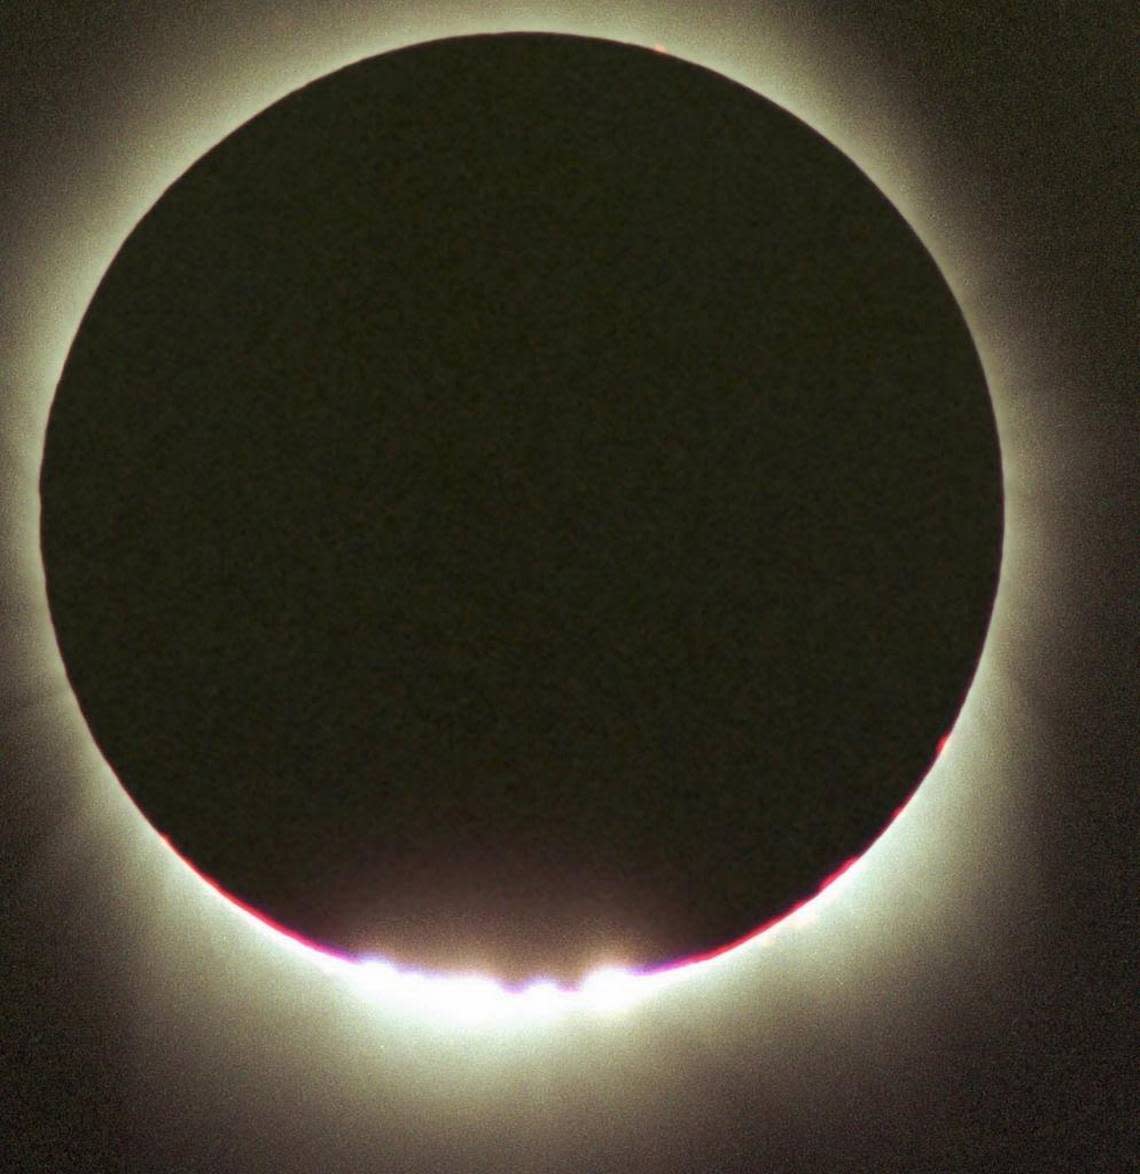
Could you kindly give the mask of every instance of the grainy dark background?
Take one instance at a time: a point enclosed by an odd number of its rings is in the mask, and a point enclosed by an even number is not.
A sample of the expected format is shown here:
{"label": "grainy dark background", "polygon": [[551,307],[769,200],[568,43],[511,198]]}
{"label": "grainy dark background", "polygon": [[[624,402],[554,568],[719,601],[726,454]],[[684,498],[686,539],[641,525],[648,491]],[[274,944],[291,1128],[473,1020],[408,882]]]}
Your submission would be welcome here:
{"label": "grainy dark background", "polygon": [[[502,1169],[709,1170],[1122,1170],[1136,1157],[1130,1129],[1135,909],[1135,439],[1129,199],[1135,180],[1125,6],[912,4],[905,7],[858,1],[837,15],[811,4],[780,8],[784,22],[820,44],[830,68],[890,94],[922,142],[921,168],[984,281],[1014,380],[1005,401],[1010,441],[1033,436],[1038,460],[1007,471],[1007,486],[1036,521],[1027,638],[1010,655],[1018,715],[986,769],[1017,798],[1030,855],[1014,863],[1033,883],[978,897],[982,931],[914,970],[905,992],[891,979],[875,1012],[830,1041],[812,1035],[810,1002],[778,1063],[749,1061],[757,1042],[744,1025],[693,1065],[681,1042],[671,1063],[689,1075],[645,1123],[570,1112],[551,1125],[543,1147],[525,1150],[467,1108],[464,1130],[393,1109],[337,1120],[300,1076],[285,1117],[241,1080],[196,1086],[198,1099],[168,1102],[168,1121],[144,1120],[132,1097],[126,1021],[116,957],[128,920],[96,921],[91,893],[120,882],[74,826],[73,884],[54,884],[43,851],[73,810],[59,785],[71,759],[35,752],[24,723],[38,696],[25,677],[5,684],[0,767],[11,804],[1,846],[3,1111],[10,1166],[32,1170],[171,1169],[169,1154],[146,1138],[183,1127],[176,1169]],[[99,127],[114,124],[115,93],[146,46],[208,35],[209,16],[158,5],[9,4],[0,17],[1,343],[17,339],[22,292],[36,288],[22,242],[67,205],[67,153],[99,150]],[[4,418],[4,470],[16,477],[26,440],[20,419]],[[1,605],[7,650],[16,664],[21,615]],[[177,1075],[178,1039],[171,1034],[152,1080]],[[236,1036],[230,1045],[235,1067],[249,1041]],[[522,1133],[541,1137],[541,1116]],[[940,1008],[923,1017],[924,998]]]}

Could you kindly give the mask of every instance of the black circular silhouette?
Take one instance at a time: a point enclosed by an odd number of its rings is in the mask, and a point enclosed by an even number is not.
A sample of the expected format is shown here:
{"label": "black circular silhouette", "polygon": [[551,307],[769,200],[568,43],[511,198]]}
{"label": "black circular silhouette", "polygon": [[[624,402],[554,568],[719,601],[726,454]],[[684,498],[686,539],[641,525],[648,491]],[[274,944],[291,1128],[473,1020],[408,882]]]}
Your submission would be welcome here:
{"label": "black circular silhouette", "polygon": [[642,964],[720,947],[788,908],[871,842],[918,783],[960,706],[983,641],[996,583],[1001,527],[1000,458],[982,371],[962,316],[930,256],[895,209],[843,154],[786,112],[719,75],[663,55],[581,37],[515,35],[442,40],[364,61],[304,87],[241,127],[175,182],[123,245],[80,326],[51,412],[42,479],[43,548],[51,609],[68,672],[96,740],[145,815],[200,869],[245,902],[317,942],[422,965],[569,976],[604,958]]}

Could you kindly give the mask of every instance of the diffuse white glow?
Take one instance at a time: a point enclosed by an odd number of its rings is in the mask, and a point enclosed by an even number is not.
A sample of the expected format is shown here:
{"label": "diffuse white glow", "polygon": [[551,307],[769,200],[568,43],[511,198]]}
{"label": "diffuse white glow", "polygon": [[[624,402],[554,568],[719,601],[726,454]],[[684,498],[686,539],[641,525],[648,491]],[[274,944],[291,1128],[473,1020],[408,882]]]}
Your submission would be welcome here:
{"label": "diffuse white glow", "polygon": [[[900,810],[872,847],[823,881],[817,894],[744,940],[703,958],[654,970],[636,971],[607,963],[590,972],[576,985],[566,985],[538,977],[519,987],[509,985],[492,976],[473,972],[452,973],[427,971],[401,966],[380,957],[359,958],[320,949],[279,927],[231,897],[222,888],[202,875],[160,835],[168,854],[233,915],[260,934],[274,949],[286,952],[345,986],[367,1003],[405,1017],[461,1028],[516,1028],[527,1025],[548,1025],[572,1015],[611,1016],[632,1011],[661,990],[685,983],[716,968],[722,968],[741,955],[785,937],[788,930],[818,927],[823,911],[856,897],[870,860],[881,850],[882,839],[908,809],[909,803]],[[942,757],[950,742],[949,734],[938,743],[936,760]]]}
{"label": "diffuse white glow", "polygon": [[548,1024],[572,1015],[609,1016],[634,1010],[660,991],[686,983],[712,970],[725,967],[742,954],[773,943],[791,930],[817,926],[822,910],[853,899],[880,838],[869,851],[823,882],[818,894],[740,942],[705,957],[657,969],[635,970],[610,964],[600,965],[572,986],[537,977],[520,986],[510,985],[491,975],[474,972],[429,971],[400,965],[378,956],[359,957],[323,950],[284,930],[229,896],[222,888],[200,874],[164,840],[171,856],[225,908],[225,912],[255,930],[273,949],[283,951],[345,986],[365,1002],[405,1016],[466,1028],[515,1027],[528,1024]]}
{"label": "diffuse white glow", "polygon": [[[351,35],[314,26],[313,32],[226,66],[232,71],[223,86],[218,76],[199,78],[201,94],[229,93],[230,105],[171,103],[160,109],[139,107],[133,129],[126,118],[120,129],[126,139],[163,145],[161,156],[142,150],[125,157],[118,193],[89,214],[105,233],[88,232],[85,249],[62,233],[58,245],[40,241],[41,255],[56,262],[54,280],[44,282],[40,302],[30,301],[28,333],[41,347],[19,375],[33,390],[24,407],[31,422],[24,426],[34,446],[40,443],[55,385],[84,311],[122,241],[169,184],[229,132],[294,89],[359,59],[438,37],[522,30],[575,33],[650,46],[665,42],[670,52],[715,70],[790,108],[846,151],[859,147],[860,165],[914,225],[918,207],[908,184],[890,182],[895,173],[883,142],[898,148],[898,133],[856,143],[842,108],[798,74],[776,29],[769,25],[766,38],[742,39],[722,25],[679,18],[595,16],[592,11],[556,20],[531,8],[508,5],[494,15],[442,14],[438,6],[418,5],[402,15],[392,6],[364,13]],[[619,1015],[640,1006],[657,991],[739,963],[745,955],[796,928],[826,934],[835,910],[858,894],[863,900],[881,900],[883,868],[870,892],[862,882],[871,871],[866,855],[810,901],[732,949],[684,967],[640,973],[604,966],[572,988],[540,979],[516,991],[488,976],[431,974],[400,968],[381,959],[356,960],[325,953],[271,926],[201,879],[200,892],[211,892],[277,949],[318,968],[369,1003],[414,1018],[477,1028],[524,1024],[549,1025],[573,1015]],[[42,574],[30,587],[47,648],[53,646]],[[136,810],[133,832],[149,830]],[[29,539],[18,553],[25,559],[34,548]],[[953,271],[944,269],[956,293]],[[882,840],[871,851],[881,857]]]}
{"label": "diffuse white glow", "polygon": [[683,970],[640,973],[613,966],[603,966],[585,976],[578,986],[564,986],[547,979],[537,979],[519,988],[511,988],[489,976],[473,973],[434,973],[402,968],[382,959],[336,960],[332,968],[327,958],[315,960],[321,968],[332,971],[362,997],[391,1009],[467,1027],[507,1026],[546,1023],[568,1015],[610,1015],[633,1010],[655,992],[681,979]]}

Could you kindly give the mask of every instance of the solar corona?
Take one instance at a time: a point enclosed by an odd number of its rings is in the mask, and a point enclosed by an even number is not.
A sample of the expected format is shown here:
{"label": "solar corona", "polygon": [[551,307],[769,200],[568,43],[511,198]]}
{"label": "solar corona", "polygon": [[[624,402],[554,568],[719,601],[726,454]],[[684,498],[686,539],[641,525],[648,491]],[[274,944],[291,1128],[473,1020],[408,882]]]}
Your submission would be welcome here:
{"label": "solar corona", "polygon": [[603,964],[572,986],[538,977],[521,985],[508,985],[487,974],[422,971],[394,964],[380,957],[346,957],[311,945],[241,904],[204,877],[199,878],[223,903],[229,916],[238,915],[275,947],[293,953],[368,1002],[378,1003],[408,1015],[467,1028],[514,1027],[545,1023],[570,1015],[610,1016],[635,1010],[645,1000],[679,982],[696,980],[712,966],[731,963],[737,952],[763,948],[775,936],[815,924],[821,912],[838,901],[857,899],[857,883],[863,858],[853,860],[821,885],[818,895],[748,937],[708,956],[657,969],[637,970]]}
{"label": "solar corona", "polygon": [[[162,915],[148,914],[148,931],[156,942],[175,941],[189,958],[195,933],[238,944],[267,968],[321,982],[396,1022],[420,1024],[448,1033],[551,1032],[581,1021],[623,1022],[674,998],[711,998],[746,975],[761,988],[776,966],[785,981],[798,965],[818,968],[831,940],[841,957],[850,957],[854,941],[873,924],[887,937],[895,893],[905,909],[929,909],[935,885],[914,882],[915,869],[931,861],[930,877],[953,875],[971,849],[958,812],[956,763],[968,760],[987,720],[976,693],[997,688],[992,628],[951,738],[944,727],[911,799],[888,820],[871,846],[817,883],[816,891],[751,933],[698,955],[647,965],[602,952],[577,982],[536,973],[521,982],[477,969],[450,971],[395,962],[378,949],[351,951],[320,946],[239,898],[176,849],[131,801],[87,734],[80,750],[86,807],[133,845],[139,869],[129,884],[150,895]],[[115,189],[79,244],[60,245],[52,288],[67,294],[51,313],[41,312],[37,353],[27,352],[23,378],[43,394],[27,411],[28,450],[36,452],[59,376],[86,310],[125,239],[167,188],[228,134],[297,89],[354,63],[443,38],[526,32],[597,38],[692,62],[747,87],[795,114],[850,157],[901,213],[930,251],[970,321],[970,258],[940,234],[940,215],[929,206],[899,141],[877,133],[822,84],[818,87],[784,64],[790,51],[773,24],[767,41],[691,17],[689,9],[647,6],[620,16],[567,5],[552,17],[539,6],[505,4],[486,16],[435,5],[387,6],[383,15],[369,11],[350,31],[337,27],[304,39],[285,36],[264,52],[229,56],[198,88],[217,97],[188,106],[175,100],[156,114],[136,112],[138,135],[150,148],[120,155]],[[24,526],[24,579],[39,616],[31,638],[62,681],[66,671],[51,625],[30,505]],[[993,394],[999,434],[1009,425],[999,401],[1003,369],[981,334],[974,337]],[[994,613],[1002,616],[1009,567],[1019,557],[1018,532],[1006,510],[1002,578]],[[86,732],[70,690],[59,719],[61,730]],[[194,907],[181,931],[170,928],[189,901]],[[1003,471],[1010,477],[1010,454],[1003,448]]]}

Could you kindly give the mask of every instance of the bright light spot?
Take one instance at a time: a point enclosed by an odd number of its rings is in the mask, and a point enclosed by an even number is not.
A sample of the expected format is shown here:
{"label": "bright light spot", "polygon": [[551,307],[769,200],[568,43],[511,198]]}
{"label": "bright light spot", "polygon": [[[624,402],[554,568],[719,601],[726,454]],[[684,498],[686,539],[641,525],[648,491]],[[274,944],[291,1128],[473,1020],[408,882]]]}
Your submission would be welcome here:
{"label": "bright light spot", "polygon": [[446,1004],[442,1010],[465,1022],[473,1024],[483,1023],[503,1015],[510,1009],[509,996],[505,989],[493,979],[481,976],[471,975],[441,981],[447,985],[440,987],[436,993],[441,994]]}
{"label": "bright light spot", "polygon": [[362,992],[371,996],[382,996],[393,991],[398,986],[399,973],[394,966],[384,961],[368,959],[359,963],[352,972],[354,983]]}
{"label": "bright light spot", "polygon": [[353,986],[365,996],[403,1009],[473,1025],[500,1018],[510,1009],[511,997],[505,988],[493,979],[479,975],[426,974],[414,971],[404,971],[384,960],[370,959],[358,964],[348,976]]}
{"label": "bright light spot", "polygon": [[606,967],[593,972],[583,981],[580,991],[583,1002],[593,1010],[601,1012],[613,1012],[627,1009],[635,1003],[643,992],[643,984],[635,974],[615,967]]}
{"label": "bright light spot", "polygon": [[543,980],[531,984],[522,991],[518,997],[520,1007],[535,1015],[547,1016],[556,1014],[568,1008],[570,1004],[570,992],[551,981]]}
{"label": "bright light spot", "polygon": [[401,1010],[469,1026],[506,1021],[544,1020],[576,1008],[605,1013],[627,1009],[654,988],[653,975],[640,975],[614,967],[604,967],[587,976],[578,989],[565,988],[550,980],[538,980],[516,991],[489,977],[476,974],[432,974],[402,969],[382,959],[366,959],[340,972],[361,996]]}

